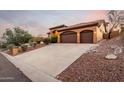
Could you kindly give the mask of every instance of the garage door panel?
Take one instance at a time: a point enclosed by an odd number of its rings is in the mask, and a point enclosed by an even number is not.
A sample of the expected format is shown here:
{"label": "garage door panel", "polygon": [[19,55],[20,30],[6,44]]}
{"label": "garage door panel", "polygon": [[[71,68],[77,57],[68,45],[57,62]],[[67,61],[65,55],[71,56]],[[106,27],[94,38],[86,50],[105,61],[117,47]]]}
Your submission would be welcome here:
{"label": "garage door panel", "polygon": [[61,43],[76,43],[77,41],[77,36],[75,32],[64,32],[66,33],[62,33],[60,36],[60,39]]}
{"label": "garage door panel", "polygon": [[89,30],[85,31],[82,31],[80,34],[80,42],[83,43],[93,43],[93,31],[87,31]]}

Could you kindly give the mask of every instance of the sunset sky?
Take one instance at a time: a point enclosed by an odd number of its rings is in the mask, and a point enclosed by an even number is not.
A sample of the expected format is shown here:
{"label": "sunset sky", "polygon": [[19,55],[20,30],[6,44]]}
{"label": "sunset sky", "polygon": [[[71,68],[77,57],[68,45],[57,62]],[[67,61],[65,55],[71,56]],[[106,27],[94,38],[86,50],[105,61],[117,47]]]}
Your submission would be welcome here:
{"label": "sunset sky", "polygon": [[87,10],[88,11],[80,10],[55,10],[39,10],[21,11],[15,11],[0,10],[0,34],[4,32],[6,28],[11,28],[17,26],[18,26],[26,30],[27,30],[34,35],[44,35],[48,32],[50,27],[58,25],[64,24],[68,26],[68,25],[72,25],[89,21],[92,21],[102,19],[106,19],[107,21],[107,15],[108,11],[104,10],[99,10],[95,11]]}

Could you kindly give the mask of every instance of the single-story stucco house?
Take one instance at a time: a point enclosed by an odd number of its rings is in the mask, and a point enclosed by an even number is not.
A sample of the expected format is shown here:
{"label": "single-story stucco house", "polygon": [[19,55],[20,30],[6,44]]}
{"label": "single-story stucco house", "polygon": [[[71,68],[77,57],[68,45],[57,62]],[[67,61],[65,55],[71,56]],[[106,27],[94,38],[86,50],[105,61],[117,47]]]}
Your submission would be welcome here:
{"label": "single-story stucco house", "polygon": [[99,20],[95,21],[89,22],[77,24],[71,26],[61,25],[49,28],[50,32],[47,33],[49,37],[53,35],[57,35],[58,39],[58,41],[57,39],[58,43],[96,43],[101,40],[103,39],[103,33],[106,32],[106,26],[105,26],[106,24],[104,20]]}

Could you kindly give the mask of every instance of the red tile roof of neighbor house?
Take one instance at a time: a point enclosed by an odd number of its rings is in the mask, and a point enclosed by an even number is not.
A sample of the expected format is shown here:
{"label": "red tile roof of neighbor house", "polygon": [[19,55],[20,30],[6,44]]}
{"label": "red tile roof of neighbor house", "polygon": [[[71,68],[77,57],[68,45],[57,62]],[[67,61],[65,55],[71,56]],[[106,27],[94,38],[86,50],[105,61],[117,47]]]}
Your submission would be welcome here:
{"label": "red tile roof of neighbor house", "polygon": [[[104,23],[105,25],[105,20],[98,20],[94,21],[88,22],[76,24],[71,26],[59,25],[61,26],[52,27],[52,29],[54,29],[58,28],[57,31],[60,31],[72,29],[83,27],[94,26],[95,25],[100,26],[101,23]],[[48,34],[50,33],[49,31]],[[51,28],[50,29],[51,31]]]}

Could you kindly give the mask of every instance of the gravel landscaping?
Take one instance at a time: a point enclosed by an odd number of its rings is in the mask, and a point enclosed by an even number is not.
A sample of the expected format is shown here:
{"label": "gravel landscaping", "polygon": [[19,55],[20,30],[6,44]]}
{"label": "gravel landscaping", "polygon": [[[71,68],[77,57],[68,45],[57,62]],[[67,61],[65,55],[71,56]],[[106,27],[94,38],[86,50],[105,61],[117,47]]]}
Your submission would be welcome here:
{"label": "gravel landscaping", "polygon": [[56,76],[56,78],[62,81],[67,82],[101,82],[123,82],[124,80],[124,52],[123,52],[120,54],[118,54],[118,58],[115,60],[108,60],[104,58],[106,54],[111,53],[113,51],[111,47],[117,45],[121,47],[122,46],[122,42],[119,37],[108,40],[102,40],[104,41],[100,42],[100,46],[99,46],[94,50],[84,54],[73,63],[66,69],[63,72]]}
{"label": "gravel landscaping", "polygon": [[1,53],[0,56],[0,82],[31,82],[31,80],[27,77],[17,68],[10,62],[9,63],[8,59],[6,59]]}

